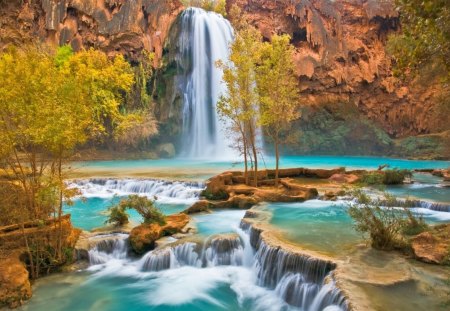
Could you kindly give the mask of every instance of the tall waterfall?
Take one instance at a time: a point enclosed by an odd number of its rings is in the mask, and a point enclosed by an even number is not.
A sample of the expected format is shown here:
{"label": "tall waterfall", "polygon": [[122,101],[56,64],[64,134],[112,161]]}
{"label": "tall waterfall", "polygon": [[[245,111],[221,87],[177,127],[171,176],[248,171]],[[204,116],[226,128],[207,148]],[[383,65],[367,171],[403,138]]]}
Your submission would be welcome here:
{"label": "tall waterfall", "polygon": [[220,15],[212,12],[207,12],[198,8],[188,8],[181,16],[181,32],[179,40],[180,53],[178,59],[178,65],[185,74],[180,86],[184,95],[182,145],[182,156],[192,158],[229,158],[234,156],[226,137],[222,123],[219,119],[216,109],[216,104],[224,88],[222,82],[222,71],[215,66],[218,60],[226,61],[228,57],[228,49],[233,37],[233,30],[229,22]]}

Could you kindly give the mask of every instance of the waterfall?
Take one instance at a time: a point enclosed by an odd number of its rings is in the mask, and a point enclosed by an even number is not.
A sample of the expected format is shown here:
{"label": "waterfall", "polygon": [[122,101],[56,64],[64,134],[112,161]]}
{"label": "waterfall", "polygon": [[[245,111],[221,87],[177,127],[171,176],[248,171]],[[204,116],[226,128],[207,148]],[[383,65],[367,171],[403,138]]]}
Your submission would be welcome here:
{"label": "waterfall", "polygon": [[179,39],[180,54],[177,61],[179,67],[184,75],[180,85],[184,97],[183,118],[182,147],[181,155],[190,158],[228,158],[233,157],[233,153],[225,136],[223,124],[219,121],[216,109],[216,104],[224,88],[222,82],[222,71],[216,67],[216,61],[220,60],[227,61],[229,45],[233,38],[233,30],[229,22],[220,15],[212,12],[207,12],[199,8],[189,8],[182,13],[181,20],[181,33]]}
{"label": "waterfall", "polygon": [[78,180],[74,180],[69,183],[69,187],[80,189],[82,196],[87,197],[104,197],[108,198],[116,195],[120,196],[134,194],[141,194],[151,197],[155,196],[162,201],[169,201],[180,200],[184,202],[188,200],[196,200],[199,196],[204,187],[204,183],[196,182],[168,181],[153,179],[119,179],[97,178],[96,179]]}
{"label": "waterfall", "polygon": [[222,266],[227,265],[238,266],[242,266],[244,262],[244,246],[239,236],[235,235],[224,235],[222,236],[213,236],[204,243],[187,242],[170,246],[147,253],[141,260],[140,265],[141,269],[145,271],[158,271],[186,266],[200,267]]}
{"label": "waterfall", "polygon": [[98,242],[92,249],[88,251],[89,262],[91,266],[92,265],[104,264],[111,260],[118,259],[126,259],[128,251],[128,234],[112,234],[110,235],[105,235],[103,239]]}
{"label": "waterfall", "polygon": [[324,310],[335,311],[340,311],[348,309],[345,298],[337,287],[336,287],[332,278],[332,272],[337,266],[333,263],[322,259],[309,256],[288,251],[279,246],[275,247],[266,243],[262,237],[262,230],[253,226],[245,221],[241,221],[241,228],[248,233],[251,246],[256,250],[254,258],[254,267],[259,285],[274,289],[279,296],[285,301],[291,305],[298,307],[302,310],[309,311],[320,311]]}
{"label": "waterfall", "polygon": [[298,253],[285,249],[281,246],[273,246],[266,242],[261,230],[242,221],[242,229],[236,229],[237,233],[214,235],[202,240],[192,240],[178,241],[147,253],[141,259],[135,260],[127,256],[128,250],[128,234],[117,234],[105,235],[89,252],[89,260],[93,271],[105,267],[105,275],[112,273],[141,277],[150,273],[155,277],[174,269],[195,274],[205,273],[195,269],[216,269],[211,271],[224,275],[231,273],[251,273],[254,277],[251,282],[251,286],[266,289],[281,301],[304,311],[339,311],[348,310],[346,299],[335,285],[333,271],[337,267],[334,263],[326,260]]}

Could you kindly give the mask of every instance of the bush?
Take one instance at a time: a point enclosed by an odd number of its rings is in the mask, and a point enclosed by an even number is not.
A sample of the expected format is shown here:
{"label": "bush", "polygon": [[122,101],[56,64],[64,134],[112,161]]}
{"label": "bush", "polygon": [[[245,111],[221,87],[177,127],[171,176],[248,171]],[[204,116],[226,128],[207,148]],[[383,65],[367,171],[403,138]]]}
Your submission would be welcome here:
{"label": "bush", "polygon": [[165,215],[155,206],[153,201],[147,198],[136,195],[130,195],[128,198],[124,199],[119,203],[118,208],[125,210],[128,209],[133,209],[137,211],[143,218],[145,224],[149,224],[156,223],[160,225],[164,225],[166,223],[165,219]]}
{"label": "bush", "polygon": [[109,212],[108,219],[104,222],[107,223],[113,224],[116,226],[122,226],[128,223],[129,221],[129,216],[126,211],[126,209],[120,206],[113,206],[109,208]]}
{"label": "bush", "polygon": [[204,196],[206,199],[211,200],[226,200],[229,198],[229,194],[226,191],[222,190],[217,191],[219,192],[214,193],[208,190],[204,190],[203,192],[202,190],[201,196]]}
{"label": "bush", "polygon": [[404,170],[392,169],[393,170],[378,171],[368,172],[364,174],[361,181],[365,184],[370,185],[382,185],[380,184],[389,185],[402,184],[406,176],[407,177],[411,177],[412,173],[408,170]]}
{"label": "bush", "polygon": [[403,170],[391,169],[393,170],[388,170],[384,171],[384,173],[383,184],[387,185],[402,184],[406,176],[407,177],[411,177],[412,173],[408,170]]}
{"label": "bush", "polygon": [[[404,248],[405,242],[404,234],[408,235],[417,234],[427,229],[427,226],[422,217],[416,217],[408,208],[396,208],[391,206],[383,207],[379,204],[380,200],[374,200],[358,189],[352,194],[356,197],[358,204],[349,204],[348,213],[355,222],[355,229],[363,234],[368,234],[371,242],[371,246],[376,249],[387,250],[398,248]],[[386,195],[385,201],[392,201],[392,196]]]}

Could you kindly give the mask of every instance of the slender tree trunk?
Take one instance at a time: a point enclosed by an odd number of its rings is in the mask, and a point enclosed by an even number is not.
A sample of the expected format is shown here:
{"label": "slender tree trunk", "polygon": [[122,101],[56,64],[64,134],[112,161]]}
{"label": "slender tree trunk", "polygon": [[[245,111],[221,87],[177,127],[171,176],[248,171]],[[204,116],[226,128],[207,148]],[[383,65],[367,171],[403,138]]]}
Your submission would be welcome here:
{"label": "slender tree trunk", "polygon": [[258,167],[257,152],[255,132],[254,125],[252,124],[251,123],[249,127],[250,131],[250,137],[251,145],[254,161],[254,186],[257,187],[258,187]]}
{"label": "slender tree trunk", "polygon": [[279,140],[277,136],[275,139],[275,147],[276,161],[275,178],[275,186],[278,187],[279,181]]}

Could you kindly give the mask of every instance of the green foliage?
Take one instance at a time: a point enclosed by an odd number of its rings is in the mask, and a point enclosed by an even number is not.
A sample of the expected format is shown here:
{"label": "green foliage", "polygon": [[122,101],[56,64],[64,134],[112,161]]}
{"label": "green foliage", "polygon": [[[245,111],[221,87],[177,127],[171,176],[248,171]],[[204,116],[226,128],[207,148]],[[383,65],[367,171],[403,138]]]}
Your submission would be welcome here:
{"label": "green foliage", "polygon": [[[363,234],[368,234],[373,248],[384,250],[397,249],[403,249],[408,245],[403,235],[417,234],[427,229],[428,227],[421,216],[417,217],[408,209],[404,208],[397,208],[388,206],[382,207],[376,199],[372,199],[359,189],[352,193],[357,198],[357,203],[349,204],[348,213],[355,222],[354,226],[357,231]],[[386,201],[392,200],[393,197],[386,195],[385,198]]]}
{"label": "green foliage", "polygon": [[227,16],[226,7],[226,0],[182,0],[182,3],[187,7],[199,7],[207,11],[211,11],[220,14],[225,17]]}
{"label": "green foliage", "polygon": [[108,219],[104,222],[107,223],[112,224],[116,226],[122,226],[128,223],[129,221],[129,216],[124,207],[119,205],[120,206],[113,206],[108,209],[109,214],[108,215]]}
{"label": "green foliage", "polygon": [[397,169],[393,169],[391,170],[387,170],[383,171],[384,173],[383,184],[388,185],[402,184],[405,178],[410,176],[411,178],[412,174],[409,170],[403,169],[401,170]]}
{"label": "green foliage", "polygon": [[411,172],[408,170],[390,169],[392,170],[377,171],[373,171],[365,173],[362,177],[361,182],[368,185],[391,185],[402,184],[406,176],[407,177],[411,177]]}
{"label": "green foliage", "polygon": [[154,205],[154,201],[147,198],[136,195],[130,195],[128,198],[124,199],[118,204],[117,208],[121,210],[132,209],[136,210],[143,218],[145,224],[149,224],[156,223],[162,225],[166,224],[165,215]]}
{"label": "green foliage", "polygon": [[400,76],[405,76],[409,73],[416,75],[423,72],[423,68],[432,67],[436,74],[440,76],[443,81],[449,81],[450,77],[450,7],[447,0],[396,0],[396,4],[400,14],[402,26],[402,34],[391,36],[388,43],[388,50],[393,56],[396,62],[394,73]]}
{"label": "green foliage", "polygon": [[226,200],[229,198],[229,194],[226,191],[220,190],[216,193],[213,193],[208,190],[204,190],[201,194],[203,196],[207,199],[210,200]]}
{"label": "green foliage", "polygon": [[[234,142],[233,147],[239,151],[244,157],[245,169],[245,174],[247,179],[248,161],[254,169],[254,179],[255,187],[257,184],[258,148],[256,138],[259,115],[254,112],[259,110],[259,98],[256,86],[256,67],[261,49],[261,35],[259,31],[247,23],[241,22],[240,26],[235,28],[236,32],[234,41],[230,47],[230,54],[228,62],[218,61],[217,66],[223,70],[223,81],[227,88],[227,93],[222,95],[217,104],[217,111],[220,117],[228,127],[229,135],[233,138]],[[234,12],[238,7],[233,7]]]}
{"label": "green foliage", "polygon": [[259,61],[259,65],[256,69],[256,76],[260,105],[260,124],[269,138],[274,142],[276,159],[276,171],[275,175],[276,183],[278,183],[279,151],[279,146],[289,140],[291,122],[299,118],[299,104],[300,100],[299,95],[298,80],[294,73],[295,67],[293,60],[294,56],[294,48],[290,43],[290,37],[286,35],[279,36],[274,34],[270,42],[264,43],[262,47]]}
{"label": "green foliage", "polygon": [[[112,135],[117,127],[128,117],[123,114],[120,107],[124,96],[130,89],[133,79],[130,65],[121,57],[111,59],[102,52],[91,49],[74,54],[70,47],[64,46],[55,51],[43,45],[24,46],[20,49],[11,47],[0,54],[0,170],[7,179],[13,181],[18,188],[15,195],[19,199],[8,203],[16,210],[9,214],[15,217],[14,222],[21,223],[31,220],[40,220],[43,224],[50,218],[61,219],[63,201],[68,200],[76,194],[75,189],[68,189],[64,181],[65,177],[64,163],[73,153],[76,147],[85,143],[89,140]],[[41,268],[52,267],[65,261],[65,251],[61,242],[63,238],[63,230],[58,230],[59,237],[55,237],[59,242],[52,244],[48,241],[39,241],[34,244],[28,243],[27,252],[30,258],[30,272],[33,277],[37,277]]]}

